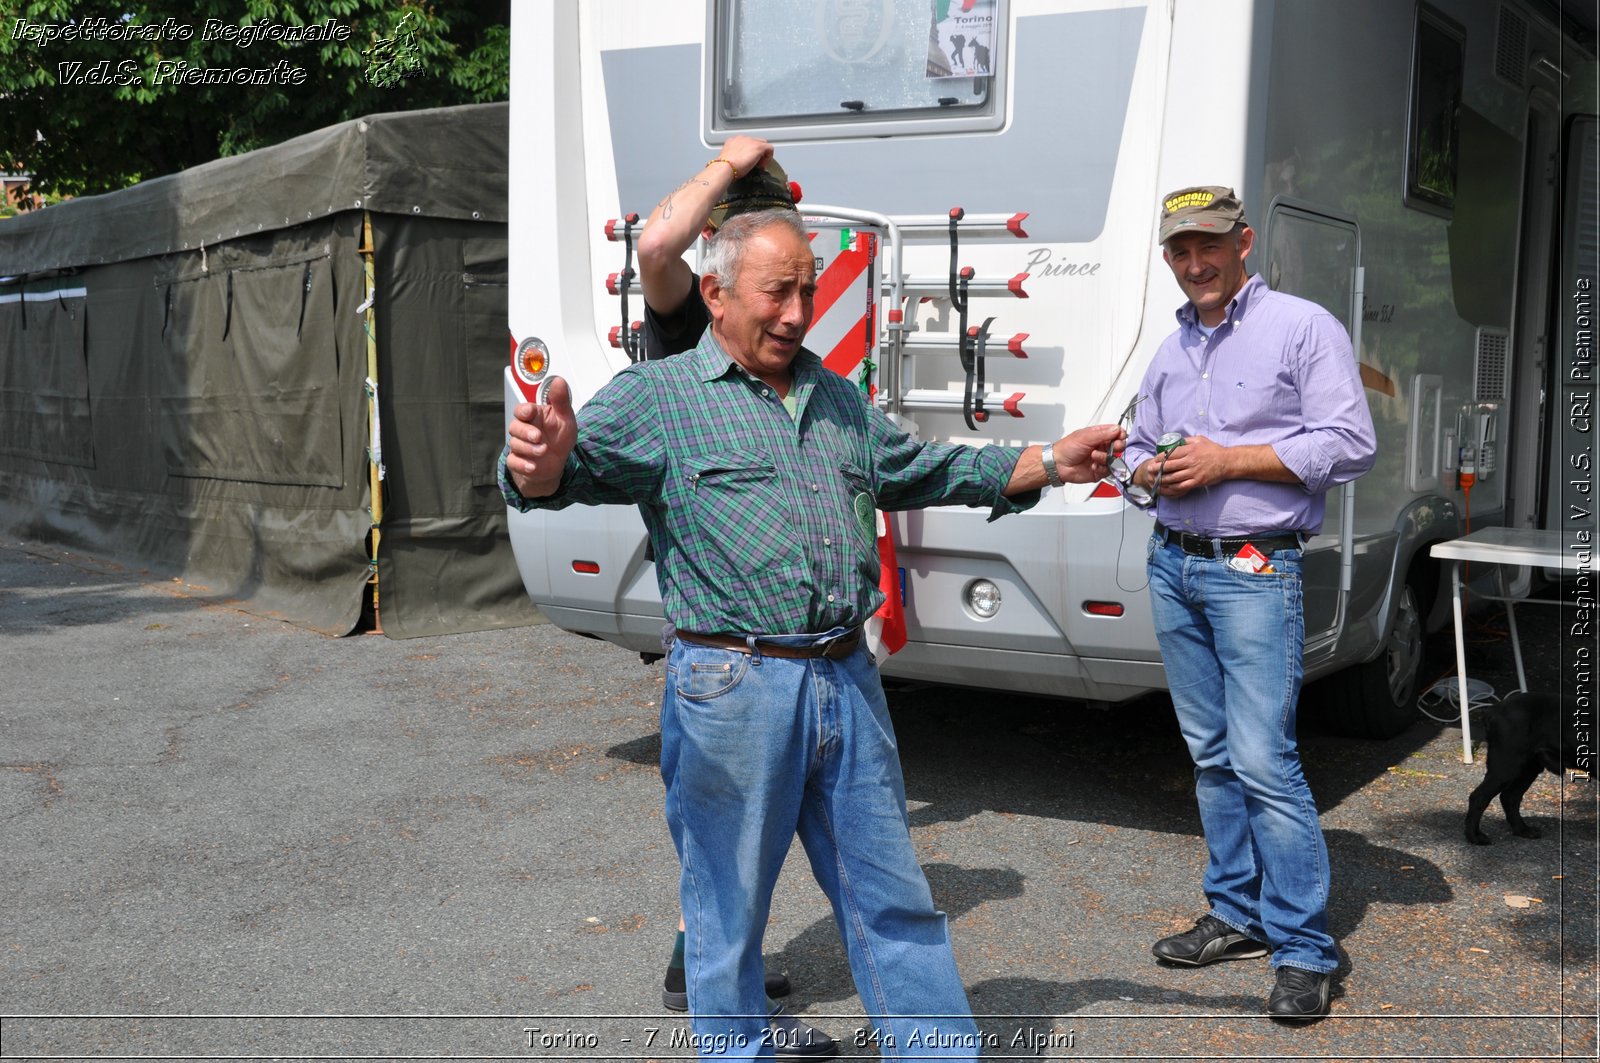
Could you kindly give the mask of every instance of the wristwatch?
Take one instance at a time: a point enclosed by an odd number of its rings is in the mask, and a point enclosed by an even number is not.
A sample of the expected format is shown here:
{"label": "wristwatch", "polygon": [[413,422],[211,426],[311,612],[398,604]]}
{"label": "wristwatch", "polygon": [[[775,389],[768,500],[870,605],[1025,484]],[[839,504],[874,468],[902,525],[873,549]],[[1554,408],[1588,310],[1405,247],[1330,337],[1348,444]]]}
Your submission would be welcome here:
{"label": "wristwatch", "polygon": [[1041,462],[1048,482],[1051,486],[1059,488],[1065,485],[1065,481],[1061,477],[1057,469],[1054,451],[1054,443],[1043,444],[1041,448]]}

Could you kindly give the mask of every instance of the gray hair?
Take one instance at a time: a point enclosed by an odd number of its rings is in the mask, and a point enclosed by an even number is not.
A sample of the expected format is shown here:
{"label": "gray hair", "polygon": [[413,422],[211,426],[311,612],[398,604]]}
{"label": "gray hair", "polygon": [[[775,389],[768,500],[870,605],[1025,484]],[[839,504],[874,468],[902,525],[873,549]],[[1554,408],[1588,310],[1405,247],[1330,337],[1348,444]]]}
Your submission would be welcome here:
{"label": "gray hair", "polygon": [[745,248],[751,237],[774,225],[784,226],[806,241],[807,231],[801,216],[792,209],[777,208],[739,214],[726,220],[710,240],[709,247],[701,262],[702,274],[716,276],[723,287],[731,287],[735,284]]}

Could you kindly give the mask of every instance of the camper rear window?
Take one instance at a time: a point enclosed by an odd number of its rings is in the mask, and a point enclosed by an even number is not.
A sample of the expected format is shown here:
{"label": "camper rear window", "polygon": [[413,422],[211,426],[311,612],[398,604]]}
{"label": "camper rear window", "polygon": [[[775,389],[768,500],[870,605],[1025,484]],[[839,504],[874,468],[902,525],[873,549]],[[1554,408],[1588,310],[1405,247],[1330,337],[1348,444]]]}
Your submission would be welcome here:
{"label": "camper rear window", "polygon": [[707,76],[708,131],[714,141],[732,134],[782,130],[786,136],[834,137],[938,130],[999,128],[1003,121],[995,87],[1004,85],[1005,0],[820,0],[798,4],[790,0],[718,0],[712,5]]}
{"label": "camper rear window", "polygon": [[1459,156],[1458,125],[1462,96],[1464,60],[1464,33],[1458,26],[1425,6],[1419,6],[1415,40],[1406,200],[1411,206],[1448,216],[1454,205]]}

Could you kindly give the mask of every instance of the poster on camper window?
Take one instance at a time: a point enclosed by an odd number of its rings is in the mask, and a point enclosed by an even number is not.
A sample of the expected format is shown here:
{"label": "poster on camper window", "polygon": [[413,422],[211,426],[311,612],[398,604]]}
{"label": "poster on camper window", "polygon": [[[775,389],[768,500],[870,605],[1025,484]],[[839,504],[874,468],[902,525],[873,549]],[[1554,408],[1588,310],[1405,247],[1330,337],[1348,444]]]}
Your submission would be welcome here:
{"label": "poster on camper window", "polygon": [[985,77],[991,74],[991,46],[994,39],[995,0],[932,0],[932,31],[930,35],[927,77],[931,79]]}

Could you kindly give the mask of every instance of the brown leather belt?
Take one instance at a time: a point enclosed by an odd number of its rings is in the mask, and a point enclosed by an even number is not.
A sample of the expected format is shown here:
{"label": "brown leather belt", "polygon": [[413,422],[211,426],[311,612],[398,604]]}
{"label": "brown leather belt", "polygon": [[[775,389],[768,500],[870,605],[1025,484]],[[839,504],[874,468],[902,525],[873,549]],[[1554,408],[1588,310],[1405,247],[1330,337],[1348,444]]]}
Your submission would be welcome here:
{"label": "brown leather belt", "polygon": [[1219,545],[1223,556],[1234,554],[1247,543],[1253,544],[1261,552],[1268,555],[1278,550],[1303,548],[1303,540],[1298,534],[1288,534],[1230,537],[1211,537],[1173,531],[1157,521],[1154,526],[1155,534],[1165,543],[1176,544],[1187,554],[1212,558],[1220,555],[1215,551]]}
{"label": "brown leather belt", "polygon": [[[791,659],[817,659],[842,660],[855,651],[862,638],[862,628],[858,626],[827,641],[807,646],[796,646],[776,644],[759,639],[755,640],[756,652],[763,656]],[[675,637],[686,642],[735,652],[752,653],[745,637],[726,634],[708,634],[677,630]]]}

